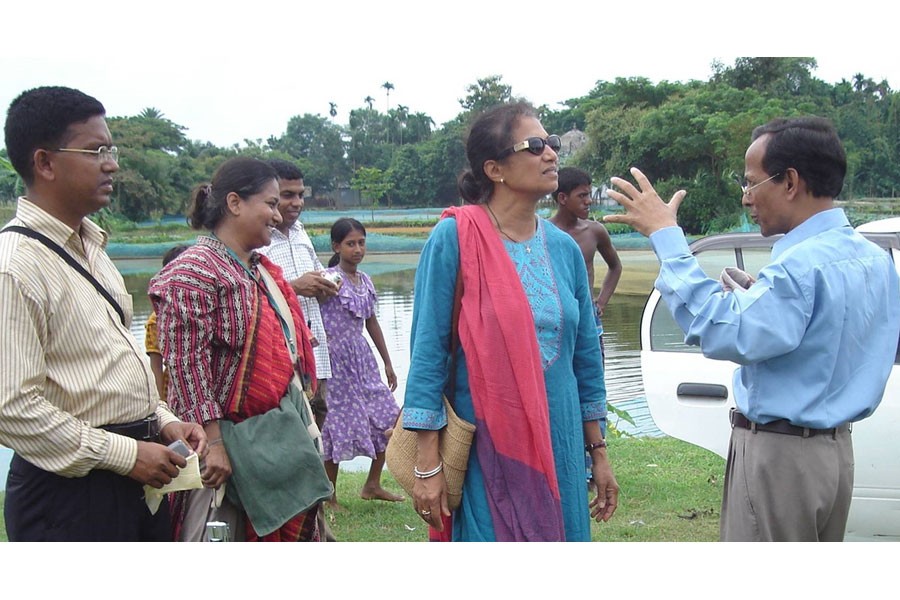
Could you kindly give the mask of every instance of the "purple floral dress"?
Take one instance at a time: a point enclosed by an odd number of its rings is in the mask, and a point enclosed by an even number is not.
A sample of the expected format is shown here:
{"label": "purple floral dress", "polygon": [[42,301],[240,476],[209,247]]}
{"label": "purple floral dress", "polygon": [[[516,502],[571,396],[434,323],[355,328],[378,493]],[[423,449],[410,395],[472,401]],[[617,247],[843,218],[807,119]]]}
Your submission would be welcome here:
{"label": "purple floral dress", "polygon": [[336,463],[360,456],[375,458],[376,453],[384,452],[388,441],[383,431],[393,427],[400,410],[390,389],[384,381],[373,351],[363,333],[366,319],[373,315],[377,298],[373,283],[365,273],[358,271],[359,285],[355,284],[337,267],[326,269],[327,273],[339,273],[344,278],[338,293],[320,306],[328,341],[328,348],[331,361],[332,377],[328,382],[326,401],[328,410],[322,433],[322,439],[325,459]]}

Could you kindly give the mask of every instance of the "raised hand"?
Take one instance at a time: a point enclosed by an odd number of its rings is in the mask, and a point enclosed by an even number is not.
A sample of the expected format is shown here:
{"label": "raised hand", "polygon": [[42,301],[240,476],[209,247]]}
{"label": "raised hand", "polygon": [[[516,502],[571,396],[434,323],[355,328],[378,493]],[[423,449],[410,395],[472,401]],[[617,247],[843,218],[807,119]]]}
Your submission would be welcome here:
{"label": "raised hand", "polygon": [[623,223],[629,225],[641,234],[648,236],[660,229],[677,225],[677,212],[681,202],[687,193],[684,189],[676,192],[668,203],[663,202],[654,189],[648,178],[637,168],[631,168],[630,172],[634,177],[639,187],[637,188],[629,181],[616,177],[611,178],[611,183],[622,191],[608,189],[608,194],[621,205],[625,208],[625,214],[604,216],[603,221],[613,223]]}

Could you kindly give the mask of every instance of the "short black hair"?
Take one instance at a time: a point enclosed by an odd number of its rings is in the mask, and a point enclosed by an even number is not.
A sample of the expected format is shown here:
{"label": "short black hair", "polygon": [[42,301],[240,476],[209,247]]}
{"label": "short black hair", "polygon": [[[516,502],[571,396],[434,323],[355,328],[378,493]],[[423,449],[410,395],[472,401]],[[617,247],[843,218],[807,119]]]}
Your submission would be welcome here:
{"label": "short black hair", "polygon": [[275,169],[278,179],[293,180],[301,180],[305,177],[299,167],[288,161],[280,159],[270,159],[266,162]]}
{"label": "short black hair", "polygon": [[178,245],[169,249],[163,256],[162,261],[162,265],[166,266],[176,258],[191,246],[185,245]]}
{"label": "short black hair", "polygon": [[781,182],[787,169],[794,168],[806,184],[813,196],[835,198],[840,194],[847,168],[846,154],[833,124],[828,119],[812,116],[788,119],[776,119],[754,129],[751,136],[751,142],[765,135],[769,136],[761,166],[768,175],[778,175],[773,179]]}
{"label": "short black hair", "polygon": [[98,100],[76,89],[58,86],[46,86],[27,90],[14,99],[9,107],[5,124],[5,143],[10,162],[27,186],[34,181],[33,155],[36,150],[42,148],[56,148],[64,145],[67,131],[70,125],[84,122],[95,116],[106,116],[105,108]]}
{"label": "short black hair", "polygon": [[557,190],[552,193],[553,200],[557,200],[559,193],[570,194],[576,188],[582,185],[591,186],[592,179],[589,173],[581,169],[574,167],[564,167],[558,170],[558,185]]}

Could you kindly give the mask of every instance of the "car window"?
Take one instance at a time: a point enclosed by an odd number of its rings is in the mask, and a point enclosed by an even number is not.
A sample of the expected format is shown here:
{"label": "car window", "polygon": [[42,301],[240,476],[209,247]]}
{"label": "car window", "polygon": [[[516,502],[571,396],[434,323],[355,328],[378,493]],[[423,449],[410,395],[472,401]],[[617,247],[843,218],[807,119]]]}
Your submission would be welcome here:
{"label": "car window", "polygon": [[737,266],[735,249],[716,249],[699,252],[696,256],[701,267],[708,277],[718,279],[723,269],[727,266]]}
{"label": "car window", "polygon": [[650,339],[651,351],[695,353],[701,353],[699,346],[691,346],[684,344],[684,333],[674,320],[665,302],[660,299],[655,308],[651,320]]}
{"label": "car window", "polygon": [[[651,350],[656,351],[694,353],[700,353],[701,349],[697,346],[691,346],[684,344],[684,333],[675,321],[664,302],[660,300],[655,307],[651,318],[650,335]],[[737,266],[737,255],[735,249],[716,249],[700,252],[696,256],[700,266],[708,277],[718,279],[723,269],[727,266]],[[763,264],[754,271],[748,270],[754,277]]]}
{"label": "car window", "polygon": [[743,260],[743,270],[750,274],[756,279],[758,274],[765,266],[771,262],[771,250],[768,248],[743,248],[741,251],[741,257]]}

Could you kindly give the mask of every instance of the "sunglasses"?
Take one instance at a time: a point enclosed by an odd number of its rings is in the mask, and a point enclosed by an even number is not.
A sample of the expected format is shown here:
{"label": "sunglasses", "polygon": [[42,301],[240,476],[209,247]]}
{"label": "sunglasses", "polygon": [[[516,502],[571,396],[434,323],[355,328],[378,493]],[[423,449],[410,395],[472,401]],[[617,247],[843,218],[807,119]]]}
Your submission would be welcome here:
{"label": "sunglasses", "polygon": [[561,138],[557,135],[551,135],[544,139],[537,137],[531,137],[501,152],[495,160],[501,160],[510,155],[525,150],[539,157],[543,152],[545,147],[549,146],[554,152],[558,152],[561,148]]}

